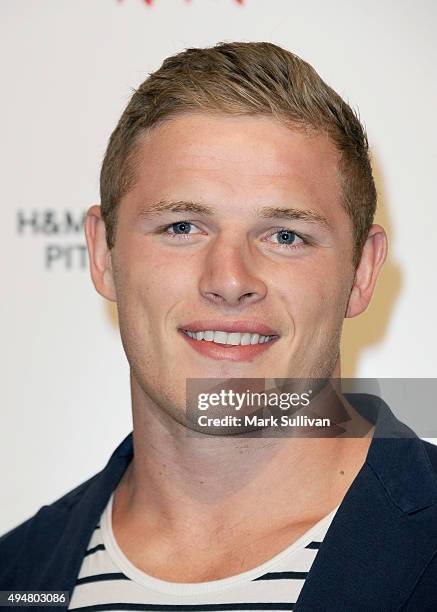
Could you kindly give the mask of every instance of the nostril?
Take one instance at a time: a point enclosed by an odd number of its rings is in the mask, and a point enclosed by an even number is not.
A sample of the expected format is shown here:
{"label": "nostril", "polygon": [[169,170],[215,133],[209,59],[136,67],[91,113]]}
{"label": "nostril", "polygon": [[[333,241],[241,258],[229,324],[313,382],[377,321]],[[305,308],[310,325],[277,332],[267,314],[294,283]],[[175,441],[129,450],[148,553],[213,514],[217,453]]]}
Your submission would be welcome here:
{"label": "nostril", "polygon": [[239,300],[240,302],[244,302],[249,300],[251,299],[255,296],[256,298],[256,294],[252,292],[251,293],[247,293],[241,296],[240,296]]}

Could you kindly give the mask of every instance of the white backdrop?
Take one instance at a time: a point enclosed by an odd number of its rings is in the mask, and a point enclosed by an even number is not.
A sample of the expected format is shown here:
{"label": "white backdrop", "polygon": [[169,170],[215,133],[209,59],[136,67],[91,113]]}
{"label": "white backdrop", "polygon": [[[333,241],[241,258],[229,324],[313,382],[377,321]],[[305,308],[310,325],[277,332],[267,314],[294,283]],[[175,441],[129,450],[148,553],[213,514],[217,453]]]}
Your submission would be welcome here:
{"label": "white backdrop", "polygon": [[2,492],[0,533],[11,528],[103,467],[114,447],[131,429],[128,371],[118,333],[114,310],[94,292],[89,276],[80,221],[84,211],[99,200],[98,187],[99,170],[106,143],[133,90],[169,55],[189,46],[206,46],[222,40],[268,40],[282,45],[312,63],[326,81],[361,112],[371,142],[380,201],[377,220],[386,227],[390,241],[390,255],[377,288],[377,295],[367,313],[346,323],[341,366],[345,376],[372,377],[436,377],[437,330],[434,321],[437,310],[435,229],[437,225],[436,184],[436,81],[437,49],[435,41],[437,5],[433,0],[308,1],[282,0],[153,0],[2,0],[0,4],[1,30],[1,168],[2,172],[1,275],[2,386],[1,429]]}

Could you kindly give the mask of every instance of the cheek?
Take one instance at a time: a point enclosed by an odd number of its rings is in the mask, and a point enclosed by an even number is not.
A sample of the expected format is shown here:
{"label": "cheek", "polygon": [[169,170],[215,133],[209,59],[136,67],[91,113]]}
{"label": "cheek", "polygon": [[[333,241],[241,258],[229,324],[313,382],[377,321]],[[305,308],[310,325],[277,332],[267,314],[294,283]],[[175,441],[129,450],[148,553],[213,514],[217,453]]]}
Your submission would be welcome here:
{"label": "cheek", "polygon": [[322,326],[338,326],[338,322],[342,321],[346,307],[348,293],[347,289],[348,285],[345,278],[339,275],[339,271],[332,267],[328,270],[318,270],[309,269],[294,270],[287,279],[283,278],[281,283],[277,283],[276,291],[292,319],[296,328],[296,332],[304,334]]}
{"label": "cheek", "polygon": [[137,328],[144,328],[157,330],[172,312],[192,287],[194,276],[186,262],[177,257],[173,252],[163,253],[151,248],[146,248],[142,245],[132,246],[129,251],[124,250],[122,255],[118,260],[118,270],[123,272],[116,274],[116,280],[119,309],[124,316],[125,322]]}

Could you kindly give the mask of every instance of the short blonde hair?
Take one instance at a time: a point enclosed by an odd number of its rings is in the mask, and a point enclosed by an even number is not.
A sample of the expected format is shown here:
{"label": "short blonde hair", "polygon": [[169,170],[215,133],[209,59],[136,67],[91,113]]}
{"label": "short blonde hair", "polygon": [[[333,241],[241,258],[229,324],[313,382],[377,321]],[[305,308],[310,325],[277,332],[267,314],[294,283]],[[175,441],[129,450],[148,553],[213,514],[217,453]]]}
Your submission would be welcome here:
{"label": "short blonde hair", "polygon": [[274,44],[265,42],[235,42],[219,44],[211,48],[190,48],[166,59],[158,70],[150,75],[133,94],[109,140],[101,169],[100,186],[102,213],[106,228],[108,248],[114,247],[118,204],[121,199],[135,184],[136,174],[135,153],[138,142],[144,132],[175,115],[191,112],[199,112],[232,115],[270,115],[292,128],[327,134],[339,151],[339,171],[342,185],[343,205],[352,222],[354,242],[353,265],[357,266],[375,213],[377,196],[370,163],[367,136],[358,116],[344,100],[322,80],[312,66],[294,54]]}

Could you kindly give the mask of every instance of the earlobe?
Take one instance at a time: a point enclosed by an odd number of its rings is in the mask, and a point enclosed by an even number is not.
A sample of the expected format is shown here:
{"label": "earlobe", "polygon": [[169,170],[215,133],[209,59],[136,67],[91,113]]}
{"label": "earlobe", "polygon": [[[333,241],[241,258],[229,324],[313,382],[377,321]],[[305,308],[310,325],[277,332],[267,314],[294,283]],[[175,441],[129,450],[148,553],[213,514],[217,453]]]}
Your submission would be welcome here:
{"label": "earlobe", "polygon": [[384,229],[378,225],[372,225],[369,231],[367,239],[364,245],[360,262],[355,273],[354,282],[349,298],[348,306],[345,317],[351,318],[361,314],[368,306],[373,295],[379,273],[387,255],[387,237]]}
{"label": "earlobe", "polygon": [[88,210],[85,220],[84,226],[88,250],[91,276],[97,292],[110,301],[116,301],[116,293],[113,274],[111,253],[107,245],[105,225],[101,213],[101,206],[95,205]]}

